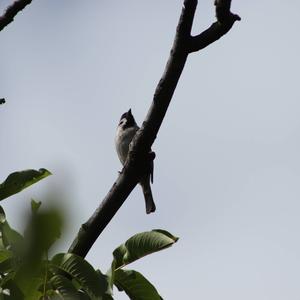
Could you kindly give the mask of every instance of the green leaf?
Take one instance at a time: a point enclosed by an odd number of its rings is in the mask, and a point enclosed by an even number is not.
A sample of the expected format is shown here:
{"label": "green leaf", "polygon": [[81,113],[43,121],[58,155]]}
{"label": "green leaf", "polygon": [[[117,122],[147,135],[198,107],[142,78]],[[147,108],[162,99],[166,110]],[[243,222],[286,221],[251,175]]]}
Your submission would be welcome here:
{"label": "green leaf", "polygon": [[4,209],[0,206],[0,223],[2,223],[6,222],[6,217]]}
{"label": "green leaf", "polygon": [[52,285],[56,294],[60,296],[62,299],[67,300],[80,300],[80,297],[76,289],[70,280],[69,280],[65,277],[61,275],[56,275],[51,278],[50,282]]}
{"label": "green leaf", "polygon": [[170,233],[166,231],[157,229],[159,230],[154,230],[137,234],[128,239],[125,243],[121,245],[113,252],[114,260],[114,264],[113,268],[118,269],[138,259],[150,254],[167,248],[171,246],[176,242],[177,242],[178,238],[174,236]]}
{"label": "green leaf", "polygon": [[13,247],[14,248],[18,248],[23,241],[23,237],[16,231],[11,228],[6,220],[5,212],[4,211],[2,207],[0,205],[0,249],[5,249]]}
{"label": "green leaf", "polygon": [[23,259],[20,266],[17,269],[17,271],[14,277],[14,281],[24,296],[23,300],[34,300],[39,299],[42,295],[41,289],[44,283],[45,279],[45,272],[42,271],[41,261],[39,266],[35,265],[31,265]]}
{"label": "green leaf", "polygon": [[127,270],[119,269],[115,271],[115,284],[120,291],[124,291],[128,295],[131,300],[162,300],[162,299],[155,287],[140,273],[136,271],[132,270]]}
{"label": "green leaf", "polygon": [[33,214],[36,214],[38,211],[42,203],[41,202],[41,201],[38,202],[33,199],[31,199],[31,210]]}
{"label": "green leaf", "polygon": [[106,293],[108,286],[107,280],[105,276],[99,272],[96,272],[92,266],[88,262],[82,258],[74,254],[69,253],[65,254],[56,254],[52,259],[51,262],[52,267],[54,267],[54,274],[56,268],[65,272],[70,276],[75,279],[79,282],[83,290],[85,290],[89,296],[93,299],[103,299],[103,295]]}
{"label": "green leaf", "polygon": [[42,292],[38,290],[38,286],[33,286],[32,285],[31,290],[27,291],[27,293],[23,299],[26,300],[32,300],[41,299],[42,295],[43,296]]}
{"label": "green leaf", "polygon": [[12,252],[8,250],[2,249],[0,251],[0,263],[2,263],[13,256]]}
{"label": "green leaf", "polygon": [[[25,300],[37,300],[43,295],[44,287],[48,290],[49,284],[49,279],[51,275],[48,269],[49,262],[47,258],[47,251],[60,235],[61,230],[62,220],[60,213],[54,209],[33,213],[28,221],[24,236],[24,246],[21,253],[21,257],[20,265],[18,268],[15,279],[19,287],[22,291],[25,297]],[[49,299],[46,296],[45,299]]]}
{"label": "green leaf", "polygon": [[13,280],[10,280],[7,282],[2,286],[1,285],[0,298],[2,300],[2,299],[9,300],[7,299],[20,300],[24,300],[24,296],[21,291],[18,287],[14,282]]}
{"label": "green leaf", "polygon": [[[80,300],[91,300],[91,299],[84,291],[80,290],[79,292],[80,298]],[[59,299],[55,299],[53,300],[57,300]]]}
{"label": "green leaf", "polygon": [[116,268],[115,269],[116,262],[117,261],[113,260],[111,267],[107,272],[106,274],[108,283],[108,290],[111,295],[112,293],[114,281],[114,278],[115,272],[114,272]]}
{"label": "green leaf", "polygon": [[4,249],[1,249],[0,252],[0,271],[3,275],[3,273],[8,273],[12,271],[13,267],[13,255],[12,251]]}
{"label": "green leaf", "polygon": [[1,185],[0,183],[0,200],[2,200],[21,191],[26,188],[33,184],[50,175],[52,174],[49,171],[45,169],[41,169],[37,170],[29,169],[31,170],[27,170],[11,173]]}
{"label": "green leaf", "polygon": [[102,299],[105,300],[114,300],[112,296],[108,294],[105,294]]}
{"label": "green leaf", "polygon": [[45,211],[34,213],[29,221],[28,225],[25,231],[24,237],[28,243],[28,248],[34,259],[34,257],[38,259],[43,253],[49,249],[52,245],[61,235],[62,228],[63,224],[63,219],[59,211],[55,209],[50,209]]}

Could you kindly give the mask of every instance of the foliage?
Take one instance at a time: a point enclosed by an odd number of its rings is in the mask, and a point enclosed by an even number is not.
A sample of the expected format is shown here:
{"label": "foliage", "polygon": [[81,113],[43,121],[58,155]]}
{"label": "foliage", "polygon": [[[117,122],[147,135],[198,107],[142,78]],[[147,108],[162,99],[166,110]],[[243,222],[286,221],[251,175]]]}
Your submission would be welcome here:
{"label": "foliage", "polygon": [[29,186],[50,175],[52,174],[47,170],[45,169],[34,170],[30,169],[31,170],[27,170],[11,173],[1,185],[0,183],[0,200],[2,200],[8,197],[21,191]]}
{"label": "foliage", "polygon": [[[155,287],[140,273],[134,270],[125,270],[123,267],[145,256],[164,249],[174,244],[179,239],[165,230],[155,230],[136,234],[114,250],[111,267],[106,274],[94,269],[86,260],[72,253],[59,253],[48,259],[48,253],[50,248],[60,236],[63,223],[63,218],[57,209],[41,211],[41,203],[31,200],[31,207],[32,213],[23,235],[19,233],[10,227],[3,209],[0,205],[0,300],[12,299],[17,300],[56,300],[60,299],[73,300],[113,300],[113,287],[116,286],[119,291],[124,291],[131,300],[158,300],[162,299]],[[0,200],[6,198],[18,192],[51,174],[50,172],[44,169],[37,170],[29,170],[12,173],[0,186]]]}

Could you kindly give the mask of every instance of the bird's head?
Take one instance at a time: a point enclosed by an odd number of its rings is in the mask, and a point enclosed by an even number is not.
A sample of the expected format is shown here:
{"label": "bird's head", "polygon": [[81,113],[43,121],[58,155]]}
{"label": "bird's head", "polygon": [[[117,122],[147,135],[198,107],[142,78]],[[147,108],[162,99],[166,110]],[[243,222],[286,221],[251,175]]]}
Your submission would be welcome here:
{"label": "bird's head", "polygon": [[123,113],[120,119],[119,126],[123,128],[123,129],[135,126],[137,125],[131,111],[131,109],[130,108],[127,112]]}

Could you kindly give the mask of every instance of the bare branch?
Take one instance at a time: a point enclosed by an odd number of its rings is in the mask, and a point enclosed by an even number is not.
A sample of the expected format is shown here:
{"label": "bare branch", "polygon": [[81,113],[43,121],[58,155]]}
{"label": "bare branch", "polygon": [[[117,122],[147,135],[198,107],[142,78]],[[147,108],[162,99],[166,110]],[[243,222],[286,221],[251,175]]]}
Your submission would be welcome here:
{"label": "bare branch", "polygon": [[241,20],[239,16],[230,12],[230,8],[231,0],[215,0],[216,11],[216,15],[217,21],[211,25],[208,29],[204,31],[200,34],[190,38],[190,45],[189,52],[195,52],[200,50],[206,47],[220,38],[228,32],[231,28],[235,22]]}
{"label": "bare branch", "polygon": [[[156,137],[165,115],[175,90],[189,53],[203,48],[211,43],[229,30],[234,22],[230,10],[230,1],[226,0],[222,0],[216,1],[216,9],[218,28],[215,28],[206,30],[207,34],[202,33],[202,37],[191,37],[191,30],[194,16],[197,4],[197,0],[185,0],[179,21],[174,41],[164,73],[156,88],[153,100],[145,120],[130,145],[130,151],[124,167],[117,180],[98,208],[86,223],[82,225],[80,230],[68,251],[84,257],[87,254],[93,244],[124,202],[128,196],[137,184],[141,175],[146,168],[148,160],[155,157],[149,157],[149,151]],[[201,39],[201,47],[198,45]],[[231,23],[230,28],[227,23]]]}
{"label": "bare branch", "polygon": [[0,31],[4,29],[7,25],[13,21],[15,16],[29,4],[33,1],[31,0],[18,0],[8,7],[2,16],[0,16]]}

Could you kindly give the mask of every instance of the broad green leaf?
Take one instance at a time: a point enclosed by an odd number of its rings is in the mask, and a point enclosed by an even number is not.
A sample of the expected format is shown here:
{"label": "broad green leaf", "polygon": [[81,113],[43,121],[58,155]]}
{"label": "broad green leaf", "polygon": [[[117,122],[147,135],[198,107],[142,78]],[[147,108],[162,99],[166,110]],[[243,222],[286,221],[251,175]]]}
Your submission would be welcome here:
{"label": "broad green leaf", "polygon": [[4,249],[1,249],[0,252],[0,263],[2,263],[13,256],[12,252],[8,250]]}
{"label": "broad green leaf", "polygon": [[177,242],[178,238],[166,231],[157,229],[159,230],[154,230],[137,234],[128,239],[125,243],[121,245],[113,252],[114,260],[114,264],[113,268],[116,269],[120,268],[138,259],[155,252],[162,250],[171,246],[176,242]]}
{"label": "broad green leaf", "polygon": [[65,277],[61,275],[56,275],[51,278],[50,282],[52,285],[56,294],[60,296],[60,298],[67,300],[80,300],[80,297],[76,289],[70,280]]}
{"label": "broad green leaf", "polygon": [[49,285],[48,281],[51,276],[49,269],[49,262],[45,257],[48,250],[60,235],[61,231],[62,219],[58,211],[54,209],[33,213],[28,221],[24,236],[24,245],[21,257],[21,265],[18,269],[16,276],[16,281],[25,296],[25,300],[33,300],[40,299],[41,294],[44,290],[44,287]]}
{"label": "broad green leaf", "polygon": [[0,224],[0,246],[4,246],[6,248],[13,247],[15,248],[19,246],[23,241],[23,237],[16,231],[11,228],[7,222]]}
{"label": "broad green leaf", "polygon": [[24,296],[23,300],[34,300],[39,299],[42,295],[41,288],[43,285],[45,281],[45,272],[42,272],[40,267],[34,266],[31,267],[33,268],[29,268],[30,266],[26,264],[26,261],[24,266],[23,263],[19,268],[16,274],[15,273],[14,281],[22,292]]}
{"label": "broad green leaf", "polygon": [[1,274],[8,273],[13,271],[13,255],[12,251],[4,249],[1,249],[0,252],[0,270]]}
{"label": "broad green leaf", "polygon": [[87,261],[80,257],[74,254],[69,253],[65,254],[56,254],[52,259],[51,262],[52,267],[54,267],[54,273],[56,268],[63,271],[80,283],[82,289],[86,291],[89,296],[93,299],[103,299],[103,295],[107,292],[108,284],[105,276],[95,271],[95,270]]}
{"label": "broad green leaf", "polygon": [[5,212],[4,211],[2,207],[0,205],[0,249],[5,249],[13,247],[19,247],[20,245],[23,241],[23,237],[16,231],[11,228],[6,220]]}
{"label": "broad green leaf", "polygon": [[127,270],[119,269],[115,271],[115,284],[120,291],[124,291],[128,295],[131,300],[162,300],[162,299],[155,287],[140,273],[136,271],[132,270]]}
{"label": "broad green leaf", "polygon": [[50,248],[55,241],[61,236],[61,232],[63,224],[63,219],[59,211],[55,209],[43,211],[41,212],[33,213],[25,231],[24,236],[28,244],[28,249],[37,259]]}
{"label": "broad green leaf", "polygon": [[26,188],[33,184],[50,175],[52,174],[49,171],[45,169],[41,169],[37,170],[36,170],[31,169],[27,170],[11,173],[1,185],[0,183],[0,200],[2,200],[21,191]]}
{"label": "broad green leaf", "polygon": [[32,289],[26,296],[25,294],[24,300],[34,300],[41,299],[41,298],[43,295],[41,291],[37,289]]}

